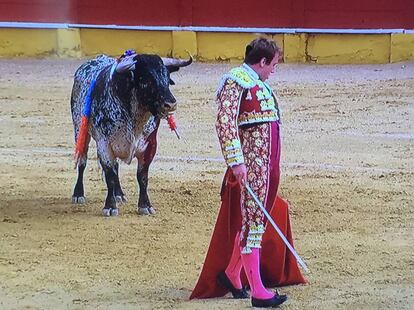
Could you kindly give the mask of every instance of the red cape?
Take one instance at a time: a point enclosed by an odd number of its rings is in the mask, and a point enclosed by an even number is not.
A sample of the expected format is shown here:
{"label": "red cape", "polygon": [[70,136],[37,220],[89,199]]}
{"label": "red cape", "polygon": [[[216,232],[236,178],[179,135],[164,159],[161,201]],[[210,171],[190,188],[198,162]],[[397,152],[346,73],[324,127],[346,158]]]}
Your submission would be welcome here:
{"label": "red cape", "polygon": [[[229,292],[217,284],[217,277],[218,273],[225,270],[230,260],[236,234],[241,226],[241,215],[239,203],[232,203],[232,201],[239,201],[240,193],[238,185],[232,186],[228,185],[222,187],[222,200],[221,207],[207,254],[203,268],[197,283],[189,299],[195,299],[221,297]],[[261,259],[260,266],[262,281],[266,287],[273,287],[308,283],[299,270],[296,260],[285,245],[274,229],[268,222],[262,240]],[[288,209],[288,203],[279,196],[277,196],[269,213],[292,246],[293,242]],[[243,270],[242,273],[242,281],[243,285],[249,284]],[[224,185],[230,175],[226,174]]]}

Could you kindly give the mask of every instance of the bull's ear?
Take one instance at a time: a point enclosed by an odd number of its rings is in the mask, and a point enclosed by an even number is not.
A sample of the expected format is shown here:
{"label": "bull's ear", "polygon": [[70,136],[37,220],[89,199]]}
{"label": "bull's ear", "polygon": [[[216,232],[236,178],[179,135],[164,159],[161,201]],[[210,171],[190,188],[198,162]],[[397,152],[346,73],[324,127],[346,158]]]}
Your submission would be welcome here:
{"label": "bull's ear", "polygon": [[175,83],[170,77],[169,82],[170,85],[175,85]]}
{"label": "bull's ear", "polygon": [[116,68],[115,69],[117,73],[121,73],[135,70],[135,67],[136,61],[134,58],[135,55],[130,55],[132,56],[127,56],[121,59],[116,66]]}

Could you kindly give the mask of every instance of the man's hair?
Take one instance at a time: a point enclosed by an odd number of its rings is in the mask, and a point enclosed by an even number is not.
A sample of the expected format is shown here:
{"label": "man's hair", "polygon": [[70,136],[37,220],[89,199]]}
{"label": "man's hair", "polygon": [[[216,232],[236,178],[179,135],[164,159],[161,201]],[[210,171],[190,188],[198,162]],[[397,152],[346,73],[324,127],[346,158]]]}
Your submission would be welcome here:
{"label": "man's hair", "polygon": [[262,37],[256,39],[251,42],[246,46],[245,56],[244,63],[251,65],[259,63],[262,58],[266,58],[266,64],[270,64],[276,54],[280,54],[280,49],[277,45],[273,40]]}

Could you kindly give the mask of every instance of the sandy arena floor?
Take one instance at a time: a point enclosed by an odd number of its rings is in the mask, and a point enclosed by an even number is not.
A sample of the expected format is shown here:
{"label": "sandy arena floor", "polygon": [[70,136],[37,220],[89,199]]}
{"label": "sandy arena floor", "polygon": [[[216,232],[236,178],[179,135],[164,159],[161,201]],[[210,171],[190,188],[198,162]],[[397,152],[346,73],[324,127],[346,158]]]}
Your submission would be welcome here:
{"label": "sandy arena floor", "polygon": [[[71,205],[71,196],[76,174],[72,160],[73,138],[69,101],[73,74],[81,60],[2,60],[0,67],[0,309],[248,309],[251,303],[229,298],[187,301],[199,274],[219,207],[219,189],[224,168],[214,130],[215,108],[213,96],[220,77],[231,65],[195,64],[175,74],[173,90],[179,102],[176,119],[184,139],[179,141],[163,122],[159,135],[159,150],[150,171],[150,195],[157,210],[155,217],[136,215],[137,187],[135,176],[136,162],[121,165],[121,181],[130,201],[121,206],[121,216],[105,219],[101,214],[106,188],[96,161],[95,149],[91,150],[85,180],[87,204],[82,206]],[[309,285],[281,288],[291,298],[282,309],[414,309],[414,295],[414,62],[384,65],[348,66],[282,65],[269,82],[278,92],[283,113],[283,175],[280,191],[292,204],[292,219],[297,250],[310,266]]]}

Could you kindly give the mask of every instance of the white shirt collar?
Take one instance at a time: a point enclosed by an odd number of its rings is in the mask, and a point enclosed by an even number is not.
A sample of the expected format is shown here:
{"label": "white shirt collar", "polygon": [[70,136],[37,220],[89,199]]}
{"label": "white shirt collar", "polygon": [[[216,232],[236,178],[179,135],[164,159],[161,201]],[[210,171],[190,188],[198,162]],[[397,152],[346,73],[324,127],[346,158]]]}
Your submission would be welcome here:
{"label": "white shirt collar", "polygon": [[248,65],[249,64],[243,63],[242,67],[246,70],[251,77],[257,80],[259,79],[259,75]]}

